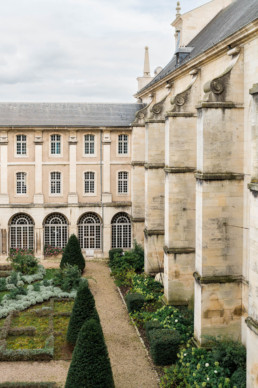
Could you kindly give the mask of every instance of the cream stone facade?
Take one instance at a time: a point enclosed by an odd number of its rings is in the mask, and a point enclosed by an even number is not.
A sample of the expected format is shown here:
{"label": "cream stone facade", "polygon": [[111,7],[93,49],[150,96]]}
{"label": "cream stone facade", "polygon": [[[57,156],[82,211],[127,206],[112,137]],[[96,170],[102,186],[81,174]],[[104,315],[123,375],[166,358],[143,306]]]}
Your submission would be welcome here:
{"label": "cream stone facade", "polygon": [[86,257],[106,258],[111,247],[131,248],[134,239],[145,246],[145,271],[151,274],[164,273],[164,302],[175,305],[186,305],[194,303],[194,326],[196,344],[205,345],[205,336],[227,335],[242,342],[247,347],[247,388],[258,387],[258,134],[258,1],[252,0],[213,0],[181,16],[178,1],[176,18],[172,25],[175,29],[176,51],[170,63],[163,69],[156,69],[154,78],[150,72],[148,50],[146,46],[143,76],[138,78],[137,104],[0,104],[0,256],[7,257],[10,248],[32,248],[38,257],[44,258],[44,245],[64,246],[69,235],[75,232]]}

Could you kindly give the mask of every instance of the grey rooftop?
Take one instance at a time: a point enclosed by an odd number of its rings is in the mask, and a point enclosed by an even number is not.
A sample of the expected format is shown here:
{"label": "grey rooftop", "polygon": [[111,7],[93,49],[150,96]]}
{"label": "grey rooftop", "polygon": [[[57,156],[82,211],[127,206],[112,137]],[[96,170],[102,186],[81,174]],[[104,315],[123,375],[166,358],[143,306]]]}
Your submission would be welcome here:
{"label": "grey rooftop", "polygon": [[126,103],[122,104],[102,103],[0,103],[0,127],[19,126],[43,126],[92,127],[128,127],[134,120],[136,112],[145,106],[141,104]]}
{"label": "grey rooftop", "polygon": [[227,7],[219,12],[195,38],[188,43],[187,47],[193,48],[190,53],[178,66],[176,63],[176,57],[174,56],[170,62],[164,68],[154,79],[137,93],[142,92],[179,68],[192,59],[197,57],[201,54],[235,33],[239,30],[256,20],[258,17],[258,0],[236,0]]}

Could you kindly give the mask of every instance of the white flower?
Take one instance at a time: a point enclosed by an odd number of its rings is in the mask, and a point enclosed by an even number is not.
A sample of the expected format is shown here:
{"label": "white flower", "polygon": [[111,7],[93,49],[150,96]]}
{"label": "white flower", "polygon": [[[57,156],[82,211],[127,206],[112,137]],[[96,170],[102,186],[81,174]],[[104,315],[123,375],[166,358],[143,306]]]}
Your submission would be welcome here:
{"label": "white flower", "polygon": [[217,374],[218,373],[217,370],[213,370],[215,371],[213,372]]}
{"label": "white flower", "polygon": [[178,321],[176,318],[175,322],[177,323]]}
{"label": "white flower", "polygon": [[209,363],[207,363],[206,362],[205,367],[208,367],[209,365]]}
{"label": "white flower", "polygon": [[184,353],[184,357],[185,356],[188,354]]}
{"label": "white flower", "polygon": [[208,376],[207,379],[208,382],[210,380]]}

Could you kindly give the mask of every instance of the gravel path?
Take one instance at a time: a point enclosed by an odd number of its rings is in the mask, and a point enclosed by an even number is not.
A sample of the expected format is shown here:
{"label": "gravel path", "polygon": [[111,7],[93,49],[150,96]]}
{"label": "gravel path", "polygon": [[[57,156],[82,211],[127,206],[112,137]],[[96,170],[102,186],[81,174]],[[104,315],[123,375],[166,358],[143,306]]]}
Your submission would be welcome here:
{"label": "gravel path", "polygon": [[[111,362],[116,388],[157,388],[158,384],[156,375],[137,334],[128,316],[127,310],[123,303],[115,285],[110,277],[110,272],[106,262],[88,261],[85,276],[89,278],[89,284],[95,299],[96,305],[100,318]],[[65,361],[52,361],[50,362],[0,362],[0,382],[29,381],[37,382],[42,381],[55,381],[63,386],[65,382],[67,373],[69,366],[69,362]],[[58,267],[58,263],[48,262],[43,262],[46,268]]]}

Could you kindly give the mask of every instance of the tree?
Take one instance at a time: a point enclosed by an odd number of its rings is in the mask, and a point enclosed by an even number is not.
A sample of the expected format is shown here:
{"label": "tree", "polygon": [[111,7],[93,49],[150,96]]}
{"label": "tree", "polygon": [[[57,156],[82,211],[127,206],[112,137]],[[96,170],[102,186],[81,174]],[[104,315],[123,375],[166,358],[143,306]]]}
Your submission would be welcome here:
{"label": "tree", "polygon": [[74,304],[71,316],[68,327],[67,334],[66,338],[68,343],[72,345],[75,345],[80,330],[85,320],[93,317],[97,320],[99,320],[98,314],[95,307],[95,303],[94,298],[88,286],[88,282],[83,282],[83,284],[79,287],[77,295]]}
{"label": "tree", "polygon": [[64,268],[65,264],[76,265],[77,265],[79,269],[80,269],[82,273],[85,267],[85,261],[81,251],[80,245],[78,240],[76,236],[74,235],[75,234],[71,235],[66,246],[60,263],[60,268]]}
{"label": "tree", "polygon": [[109,388],[114,388],[114,384],[111,366],[100,323],[93,319],[90,319],[85,321],[80,331],[73,354],[72,361],[68,373],[65,388]]}

